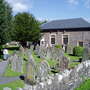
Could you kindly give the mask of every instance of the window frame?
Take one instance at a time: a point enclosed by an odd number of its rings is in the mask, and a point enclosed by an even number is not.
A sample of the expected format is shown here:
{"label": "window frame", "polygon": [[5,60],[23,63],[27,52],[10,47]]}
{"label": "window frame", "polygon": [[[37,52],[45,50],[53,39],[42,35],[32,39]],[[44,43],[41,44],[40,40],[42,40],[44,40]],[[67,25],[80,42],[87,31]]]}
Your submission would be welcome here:
{"label": "window frame", "polygon": [[[50,45],[52,46],[56,44],[56,34],[54,33],[52,34],[50,34]],[[53,44],[52,45],[51,41],[53,34],[55,37],[55,43]]]}
{"label": "window frame", "polygon": [[62,34],[62,45],[64,45],[64,35],[67,35],[68,37],[68,41],[67,46],[69,43],[69,34]]}

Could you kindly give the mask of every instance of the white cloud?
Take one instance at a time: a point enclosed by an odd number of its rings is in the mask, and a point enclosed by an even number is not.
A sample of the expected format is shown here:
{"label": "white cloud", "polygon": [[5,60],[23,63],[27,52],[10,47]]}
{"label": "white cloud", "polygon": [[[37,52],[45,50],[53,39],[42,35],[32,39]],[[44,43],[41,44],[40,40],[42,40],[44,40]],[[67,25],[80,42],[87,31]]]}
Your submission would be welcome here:
{"label": "white cloud", "polygon": [[80,2],[77,0],[68,0],[68,3],[74,5],[76,5]]}
{"label": "white cloud", "polygon": [[20,12],[27,11],[28,10],[28,6],[21,3],[17,3],[13,5],[13,11],[16,12]]}
{"label": "white cloud", "polygon": [[20,12],[29,11],[32,7],[32,0],[6,0],[11,6],[14,13]]}
{"label": "white cloud", "polygon": [[90,0],[67,0],[69,4],[73,5],[77,5],[81,3],[83,3],[81,4],[87,8],[90,8]]}
{"label": "white cloud", "polygon": [[88,8],[90,8],[90,0],[85,0],[85,6]]}

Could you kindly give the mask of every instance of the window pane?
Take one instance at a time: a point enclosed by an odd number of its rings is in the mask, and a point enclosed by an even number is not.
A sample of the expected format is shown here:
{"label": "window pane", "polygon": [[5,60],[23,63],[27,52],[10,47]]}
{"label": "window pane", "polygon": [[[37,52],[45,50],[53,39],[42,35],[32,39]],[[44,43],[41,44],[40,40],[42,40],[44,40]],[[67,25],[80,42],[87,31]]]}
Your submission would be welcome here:
{"label": "window pane", "polygon": [[55,44],[55,35],[51,35],[51,44]]}
{"label": "window pane", "polygon": [[68,38],[64,38],[64,44],[68,44]]}
{"label": "window pane", "polygon": [[55,44],[55,38],[51,38],[51,44]]}
{"label": "window pane", "polygon": [[79,42],[79,46],[83,46],[83,42]]}
{"label": "window pane", "polygon": [[68,35],[63,35],[63,44],[67,45],[68,43]]}

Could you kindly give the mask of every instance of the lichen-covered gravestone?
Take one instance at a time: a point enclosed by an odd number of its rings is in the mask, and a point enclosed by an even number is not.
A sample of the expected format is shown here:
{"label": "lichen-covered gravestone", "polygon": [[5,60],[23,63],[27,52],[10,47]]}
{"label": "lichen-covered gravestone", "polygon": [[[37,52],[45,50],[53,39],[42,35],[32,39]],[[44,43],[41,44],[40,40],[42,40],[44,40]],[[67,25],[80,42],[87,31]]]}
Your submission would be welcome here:
{"label": "lichen-covered gravestone", "polygon": [[15,55],[14,53],[13,58],[11,61],[11,67],[13,71],[18,72],[23,72],[23,59],[19,56],[16,54]]}
{"label": "lichen-covered gravestone", "polygon": [[83,57],[82,56],[82,61],[89,60],[90,60],[90,48],[84,48]]}
{"label": "lichen-covered gravestone", "polygon": [[30,55],[29,58],[26,68],[26,80],[25,78],[26,83],[31,84],[31,85],[35,84],[36,80],[35,82],[36,70],[36,65],[34,59],[32,55]]}
{"label": "lichen-covered gravestone", "polygon": [[38,68],[38,71],[37,76],[41,82],[42,81],[45,80],[48,76],[48,75],[50,68],[50,67],[47,61],[46,62],[45,60],[41,62]]}
{"label": "lichen-covered gravestone", "polygon": [[60,71],[65,71],[63,70],[68,69],[68,65],[69,61],[67,57],[63,56],[62,60],[60,62]]}
{"label": "lichen-covered gravestone", "polygon": [[38,44],[35,49],[35,55],[36,53],[39,57],[40,51],[40,46]]}
{"label": "lichen-covered gravestone", "polygon": [[4,87],[3,90],[10,90],[12,89],[8,87]]}
{"label": "lichen-covered gravestone", "polygon": [[69,54],[73,54],[73,46],[67,45],[67,50],[65,51]]}

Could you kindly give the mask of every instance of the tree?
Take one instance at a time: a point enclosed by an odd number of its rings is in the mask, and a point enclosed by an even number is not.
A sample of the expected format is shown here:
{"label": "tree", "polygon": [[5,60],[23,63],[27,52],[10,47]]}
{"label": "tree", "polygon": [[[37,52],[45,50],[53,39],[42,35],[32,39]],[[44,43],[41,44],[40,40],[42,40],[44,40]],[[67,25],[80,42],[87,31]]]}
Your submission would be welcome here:
{"label": "tree", "polygon": [[43,20],[45,21],[41,21],[37,22],[41,25],[44,24],[48,22],[47,20]]}
{"label": "tree", "polygon": [[18,41],[23,45],[21,46],[26,45],[24,44],[28,41],[33,42],[37,42],[39,40],[40,36],[40,30],[38,22],[33,15],[25,12],[23,13],[18,13],[14,18],[14,40]]}
{"label": "tree", "polygon": [[12,10],[9,5],[8,3],[3,0],[0,0],[0,45],[2,45],[8,42],[9,40],[10,42],[10,36],[11,28],[12,14]]}

